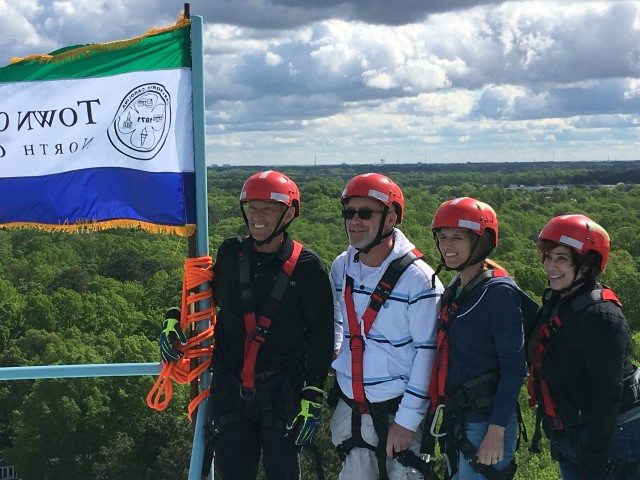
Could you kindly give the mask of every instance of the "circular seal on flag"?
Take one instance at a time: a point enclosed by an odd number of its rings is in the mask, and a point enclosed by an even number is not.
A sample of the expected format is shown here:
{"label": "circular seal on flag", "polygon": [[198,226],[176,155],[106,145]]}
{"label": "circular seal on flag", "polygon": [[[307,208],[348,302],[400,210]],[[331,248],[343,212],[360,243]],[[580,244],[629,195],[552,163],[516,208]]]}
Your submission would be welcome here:
{"label": "circular seal on flag", "polygon": [[156,156],[163,147],[169,132],[171,124],[171,98],[169,93],[163,85],[156,83],[150,83],[137,86],[125,95],[116,114],[114,119],[107,132],[111,144],[119,151],[125,155],[140,160],[150,160]]}

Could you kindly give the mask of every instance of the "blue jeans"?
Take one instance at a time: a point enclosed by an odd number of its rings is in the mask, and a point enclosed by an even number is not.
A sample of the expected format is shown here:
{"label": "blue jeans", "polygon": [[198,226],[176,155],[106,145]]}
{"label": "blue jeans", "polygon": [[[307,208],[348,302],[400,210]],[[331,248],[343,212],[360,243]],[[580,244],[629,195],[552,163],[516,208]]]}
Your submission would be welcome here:
{"label": "blue jeans", "polygon": [[[609,445],[608,456],[613,459],[628,463],[640,462],[640,417],[633,420],[616,426]],[[553,442],[558,450],[566,459],[559,461],[560,472],[563,480],[579,480],[582,478],[580,472],[575,451],[566,437],[561,437]],[[639,474],[632,476],[627,476],[625,480],[640,480]],[[620,477],[607,476],[602,480],[613,479],[620,480]],[[586,430],[582,430],[581,437],[586,437]]]}
{"label": "blue jeans", "polygon": [[[505,432],[504,443],[504,456],[502,460],[493,466],[497,470],[502,470],[508,466],[514,458],[517,441],[519,433],[516,414],[514,413],[507,426]],[[487,432],[489,423],[487,422],[472,423],[467,422],[465,426],[465,432],[468,440],[478,449]],[[483,475],[473,470],[467,460],[458,451],[458,472],[454,479],[461,480],[487,480]],[[456,427],[457,432],[460,427],[459,423]]]}

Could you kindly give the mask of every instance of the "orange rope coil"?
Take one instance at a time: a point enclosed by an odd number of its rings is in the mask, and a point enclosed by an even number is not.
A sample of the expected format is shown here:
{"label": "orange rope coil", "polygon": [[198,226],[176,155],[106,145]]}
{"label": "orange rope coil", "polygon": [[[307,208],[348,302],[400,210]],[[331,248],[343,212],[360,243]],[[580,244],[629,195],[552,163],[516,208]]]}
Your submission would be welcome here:
{"label": "orange rope coil", "polygon": [[[183,353],[183,357],[175,362],[163,363],[161,373],[147,396],[147,405],[151,408],[161,411],[166,409],[171,399],[173,391],[172,380],[179,384],[186,384],[199,379],[200,374],[206,371],[210,364],[213,345],[207,346],[200,345],[212,338],[216,319],[211,284],[213,277],[213,262],[211,257],[198,257],[185,260],[182,296],[180,326],[183,331],[187,333],[187,327],[203,320],[211,319],[211,324],[207,329],[194,335],[189,338],[186,346],[177,345],[176,348]],[[191,400],[188,406],[188,418],[192,420],[192,415],[202,401],[208,397],[209,390],[205,390]],[[210,307],[196,312],[196,302],[208,301]],[[195,368],[191,368],[191,359],[199,359]],[[204,285],[208,285],[203,290],[199,289]]]}

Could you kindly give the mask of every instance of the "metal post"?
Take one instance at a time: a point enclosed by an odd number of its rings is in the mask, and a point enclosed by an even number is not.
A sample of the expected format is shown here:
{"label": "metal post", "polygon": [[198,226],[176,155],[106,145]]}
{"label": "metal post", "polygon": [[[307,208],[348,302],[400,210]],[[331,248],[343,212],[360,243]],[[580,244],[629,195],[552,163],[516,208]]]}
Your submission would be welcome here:
{"label": "metal post", "polygon": [[[193,127],[194,143],[195,177],[196,207],[196,250],[198,256],[209,256],[208,235],[207,174],[205,152],[205,109],[203,27],[203,18],[199,16],[191,16],[192,77],[193,113],[194,123]],[[203,401],[198,407],[189,472],[189,480],[200,480],[204,455],[204,425],[207,409],[207,402]],[[200,386],[201,391],[209,388],[210,379],[207,371],[201,375]],[[199,327],[200,331],[207,328],[210,320],[204,320]],[[199,310],[210,307],[208,305],[199,305]]]}

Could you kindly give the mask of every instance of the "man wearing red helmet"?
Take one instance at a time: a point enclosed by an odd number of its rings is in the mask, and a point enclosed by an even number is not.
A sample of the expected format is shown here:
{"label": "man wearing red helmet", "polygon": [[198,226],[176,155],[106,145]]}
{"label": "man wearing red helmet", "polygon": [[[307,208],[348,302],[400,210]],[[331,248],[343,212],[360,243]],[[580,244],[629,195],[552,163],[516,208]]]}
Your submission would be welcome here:
{"label": "man wearing red helmet", "polygon": [[502,267],[488,257],[498,243],[499,231],[496,213],[491,206],[474,198],[463,197],[443,202],[435,213],[431,227],[436,245],[441,255],[440,267],[457,272],[445,290],[440,305],[440,325],[436,358],[432,371],[429,392],[432,401],[429,422],[434,425],[439,410],[443,409],[441,448],[447,456],[450,477],[462,480],[500,479],[507,480],[514,477],[516,469],[514,458],[518,434],[517,407],[518,398],[526,372],[524,349],[523,317],[533,318],[538,305],[522,292]]}
{"label": "man wearing red helmet", "polygon": [[609,234],[602,227],[584,215],[562,215],[549,221],[539,235],[538,246],[549,285],[543,296],[543,305],[536,317],[535,328],[528,343],[528,354],[530,366],[529,391],[532,405],[537,405],[535,447],[540,437],[540,425],[550,439],[552,456],[559,464],[563,480],[640,479],[640,371],[630,360],[630,331],[617,296],[609,289],[596,280],[607,264],[610,248]]}
{"label": "man wearing red helmet", "polygon": [[341,196],[342,212],[350,245],[332,264],[331,277],[337,302],[335,310],[337,357],[332,365],[336,372],[337,404],[331,421],[332,439],[343,462],[340,479],[398,479],[413,478],[405,461],[409,452],[418,453],[420,425],[428,405],[427,388],[436,339],[436,304],[443,289],[438,279],[431,287],[432,269],[421,259],[421,255],[396,226],[401,223],[404,213],[404,199],[401,189],[386,176],[371,173],[357,176],[348,182]]}
{"label": "man wearing red helmet", "polygon": [[250,236],[225,239],[218,249],[213,281],[214,302],[218,309],[212,365],[212,375],[206,426],[207,447],[203,475],[207,474],[215,450],[216,470],[223,480],[248,480],[256,478],[261,458],[266,478],[270,480],[296,480],[300,478],[299,456],[300,446],[311,443],[319,425],[324,383],[332,357],[333,333],[332,311],[333,299],[329,279],[323,263],[317,255],[289,237],[286,230],[295,217],[300,216],[300,195],[296,183],[277,171],[264,171],[249,177],[240,191],[240,205]]}

